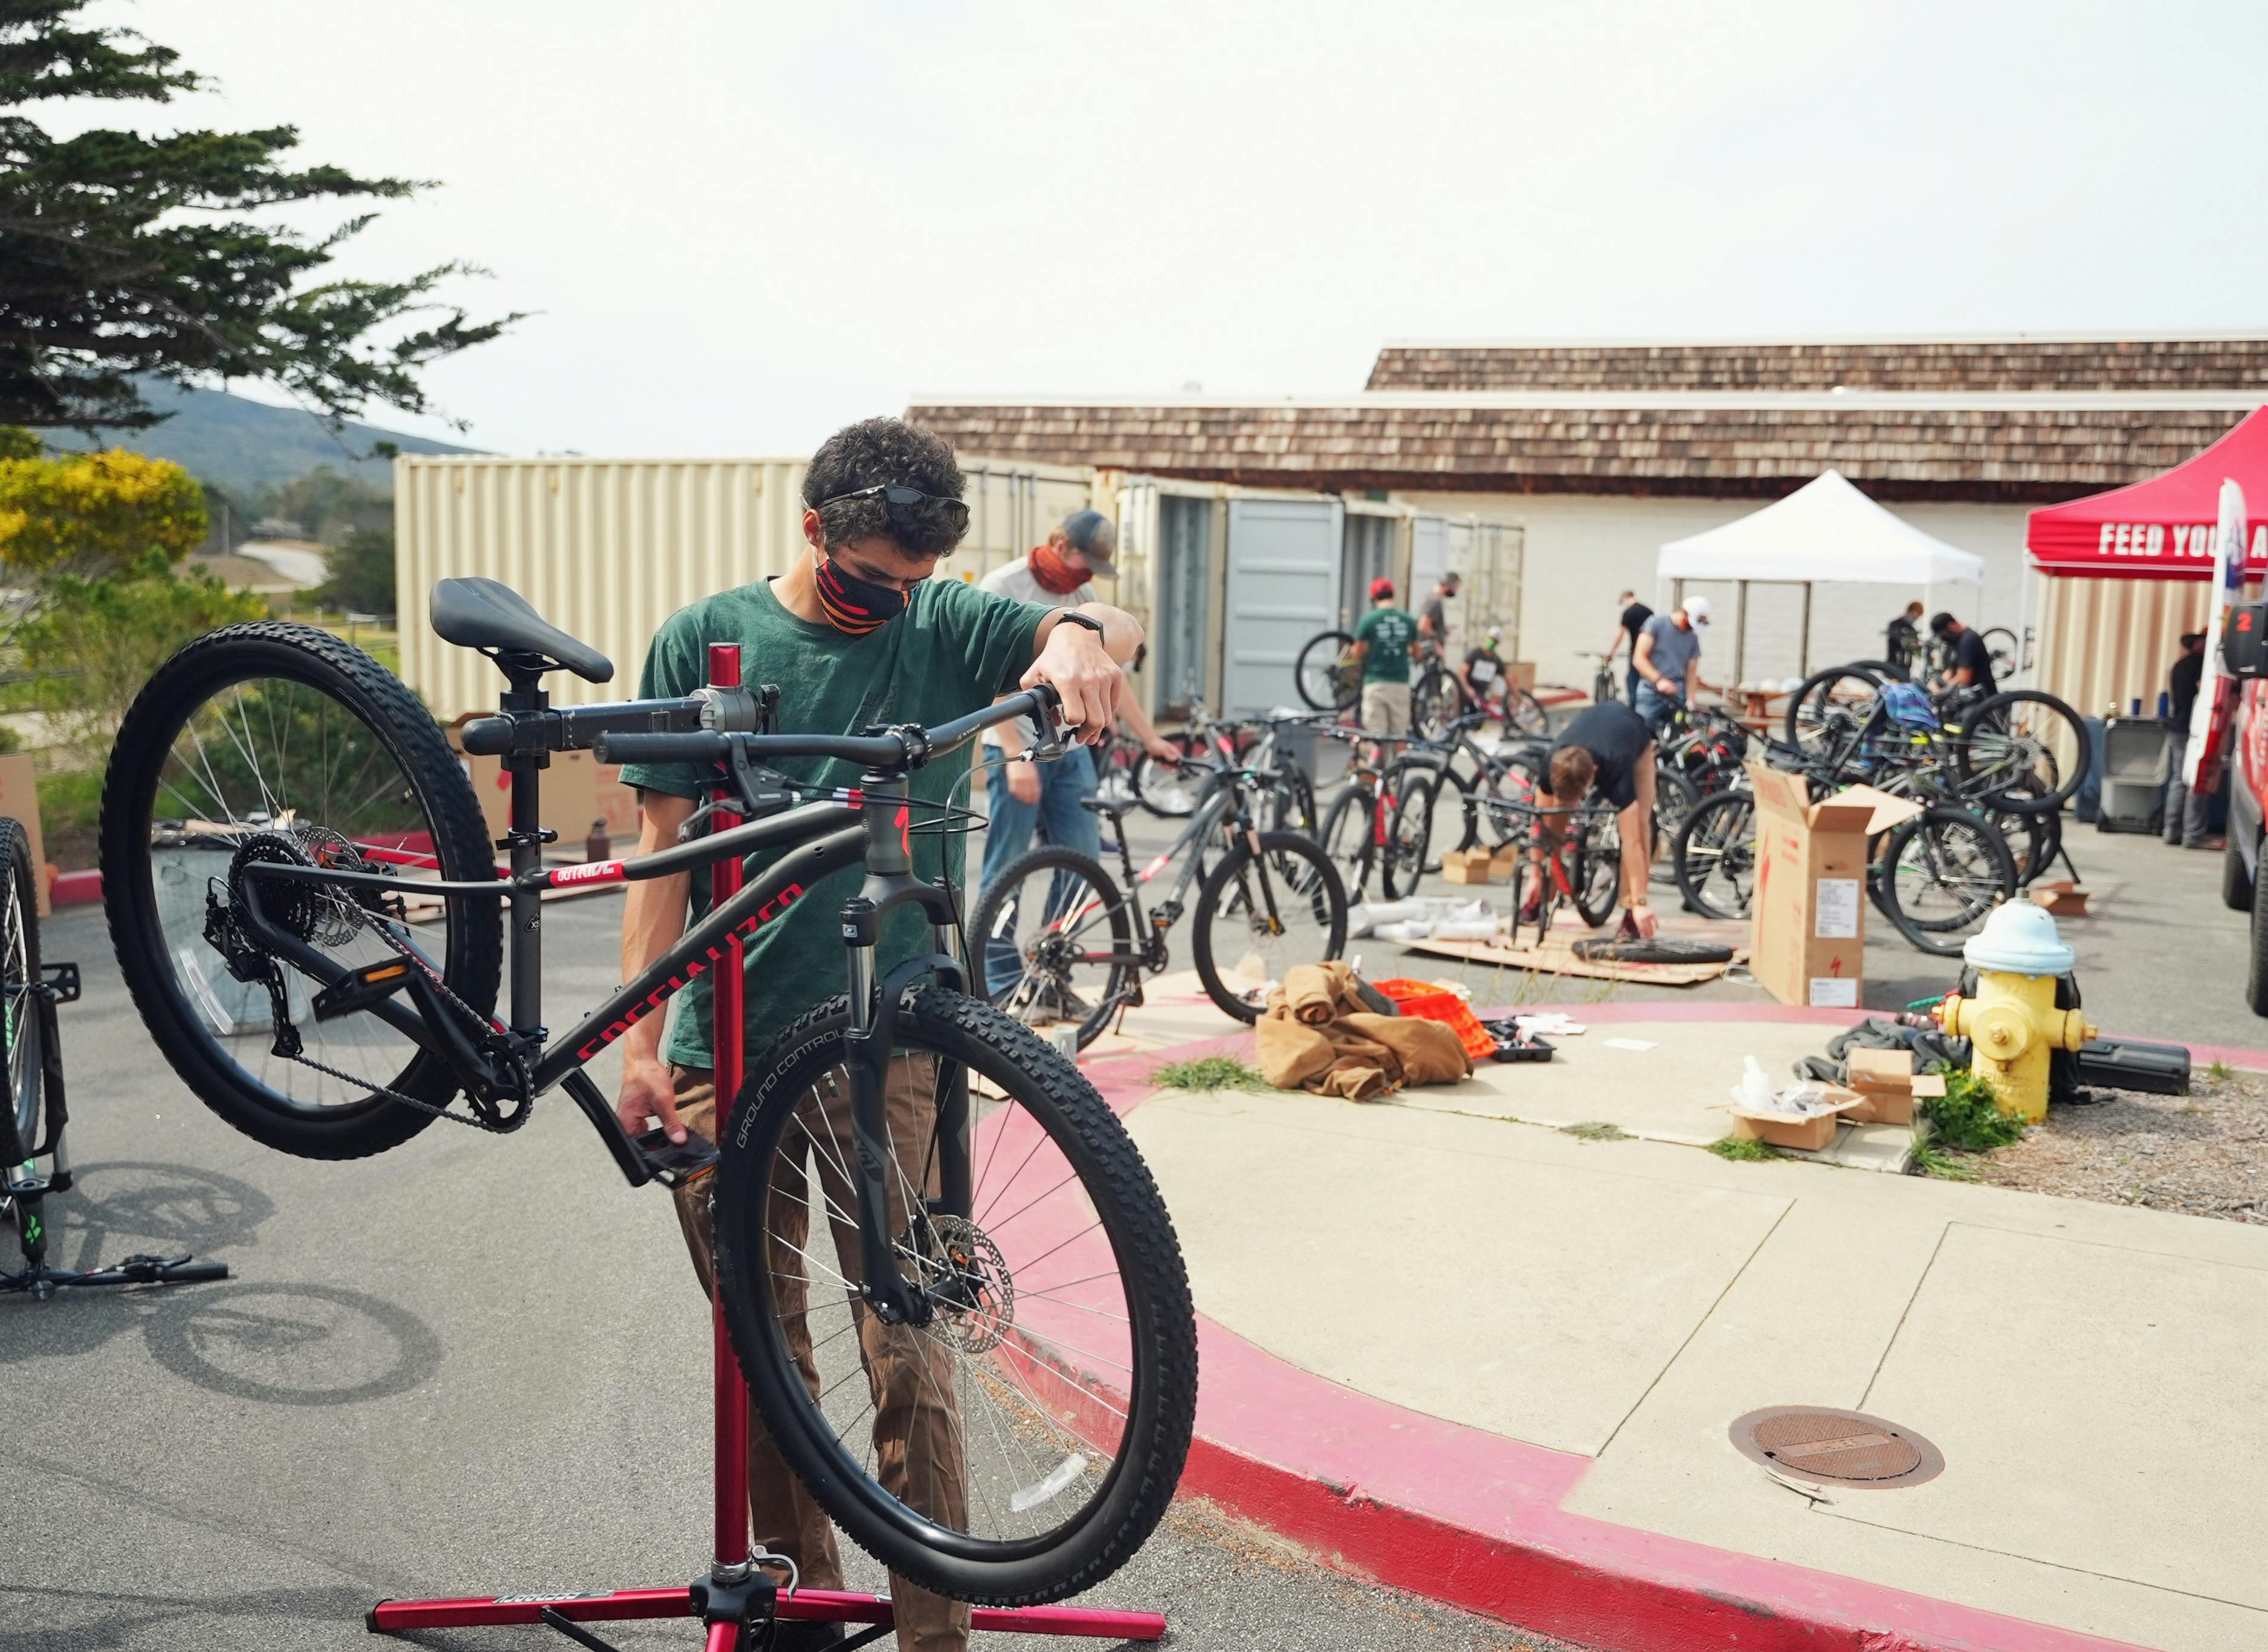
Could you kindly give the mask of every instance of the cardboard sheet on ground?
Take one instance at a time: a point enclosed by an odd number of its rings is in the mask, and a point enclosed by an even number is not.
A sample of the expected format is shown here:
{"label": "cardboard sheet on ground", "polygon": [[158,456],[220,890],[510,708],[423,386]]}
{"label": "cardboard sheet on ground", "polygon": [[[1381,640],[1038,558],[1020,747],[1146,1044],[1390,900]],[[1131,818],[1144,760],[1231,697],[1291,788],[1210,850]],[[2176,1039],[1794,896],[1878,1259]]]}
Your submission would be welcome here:
{"label": "cardboard sheet on ground", "polygon": [[1580,958],[1573,950],[1574,938],[1554,933],[1540,945],[1529,935],[1517,947],[1489,942],[1422,940],[1400,943],[1410,951],[1586,978],[1679,985],[1697,985],[1715,979],[1746,957],[1746,948],[1734,947],[1732,961],[1704,963],[1647,963]]}

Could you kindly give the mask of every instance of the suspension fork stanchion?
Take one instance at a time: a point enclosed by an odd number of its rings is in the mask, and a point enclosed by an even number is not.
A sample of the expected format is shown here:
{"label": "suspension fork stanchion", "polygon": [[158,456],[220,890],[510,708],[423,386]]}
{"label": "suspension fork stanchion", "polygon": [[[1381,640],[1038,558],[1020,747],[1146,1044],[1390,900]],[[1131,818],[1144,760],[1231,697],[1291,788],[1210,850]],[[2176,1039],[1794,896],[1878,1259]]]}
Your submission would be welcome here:
{"label": "suspension fork stanchion", "polygon": [[864,1296],[867,1309],[887,1324],[905,1324],[915,1317],[892,1256],[886,1177],[891,1148],[885,1107],[889,1029],[895,1017],[876,1015],[876,957],[886,908],[873,894],[911,878],[909,798],[902,777],[870,772],[862,780],[866,884],[840,911],[848,965],[850,1075],[851,1087],[853,1147],[858,1162],[857,1198]]}
{"label": "suspension fork stanchion", "polygon": [[[726,1329],[720,1294],[712,1292],[714,1407],[714,1541],[711,1581],[725,1587],[744,1583],[749,1577],[747,1457],[749,1423],[748,1393]],[[736,931],[726,938],[724,955],[712,977],[712,1066],[718,1141],[722,1142],[742,1083],[745,1062],[743,945]],[[708,652],[708,681],[712,687],[738,688],[741,682],[740,650],[736,644],[711,644]],[[739,855],[727,855],[711,864],[712,911],[740,891],[744,868]],[[739,1640],[737,1625],[711,1623],[708,1646],[716,1652],[733,1652]],[[739,814],[719,809],[712,818],[712,833],[740,824]]]}

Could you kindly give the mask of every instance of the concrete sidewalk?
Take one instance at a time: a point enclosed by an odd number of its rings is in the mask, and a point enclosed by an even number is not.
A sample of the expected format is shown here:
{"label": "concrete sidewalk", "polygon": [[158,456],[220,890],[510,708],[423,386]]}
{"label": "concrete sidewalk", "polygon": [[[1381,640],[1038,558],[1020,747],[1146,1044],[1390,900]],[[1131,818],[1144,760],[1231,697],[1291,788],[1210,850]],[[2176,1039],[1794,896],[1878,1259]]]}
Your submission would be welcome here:
{"label": "concrete sidewalk", "polygon": [[[1138,1054],[1091,1064],[1122,1108],[1174,1213],[1203,1314],[1258,1356],[1222,1370],[1209,1344],[1204,1433],[1234,1451],[1219,1433],[1374,1406],[1370,1424],[1308,1430],[1305,1473],[1418,1520],[1411,1530],[1469,1534],[1480,1545],[1438,1589],[1537,1630],[1607,1645],[2080,1646],[2089,1637],[2191,1652],[2235,1652],[2268,1643],[2268,1451],[2257,1421],[2268,1404],[2268,1229],[1800,1162],[1730,1163],[1676,1143],[1697,1109],[1661,1094],[1657,1058],[1616,1071],[1602,1034],[1694,1038],[1692,1090],[1719,1093],[1744,1044],[1776,1068],[1828,1029],[1806,1024],[1622,1024],[1594,1027],[1580,1066],[1493,1068],[1481,1080],[1366,1106],[1302,1095],[1152,1092]],[[1737,1454],[1727,1436],[1734,1418],[1771,1405],[1826,1405],[1889,1418],[1943,1450],[1945,1473],[1904,1490],[1804,1492]],[[1649,1618],[1641,1634],[1599,1602],[1682,1586],[1699,1609],[1735,1598],[1755,1619],[1735,1642],[1712,1625],[1686,1638]],[[1508,1117],[1571,1111],[1666,1139],[1588,1141]],[[1547,1552],[1595,1579],[1596,1589],[1505,1583]],[[1440,1430],[1440,1471],[1410,1474],[1398,1447]],[[1216,1376],[1270,1387],[1275,1397],[1227,1413]],[[1346,1557],[1358,1570],[1399,1563],[1361,1540]]]}

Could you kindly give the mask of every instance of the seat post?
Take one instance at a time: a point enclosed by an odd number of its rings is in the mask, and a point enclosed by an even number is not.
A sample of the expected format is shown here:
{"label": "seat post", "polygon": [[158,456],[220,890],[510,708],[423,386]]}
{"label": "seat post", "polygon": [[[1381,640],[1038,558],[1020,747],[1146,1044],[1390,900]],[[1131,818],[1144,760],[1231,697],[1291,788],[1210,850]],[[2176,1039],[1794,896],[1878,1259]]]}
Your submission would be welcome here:
{"label": "seat post", "polygon": [[[547,1030],[541,1021],[541,896],[530,874],[541,869],[542,845],[557,836],[541,826],[540,771],[549,766],[549,750],[517,741],[504,764],[510,778],[509,827],[498,847],[505,848],[515,882],[512,896],[511,1021],[514,1034],[540,1044]],[[548,693],[541,687],[541,674],[505,666],[512,686],[500,698],[499,710],[510,718],[541,714],[550,706]]]}

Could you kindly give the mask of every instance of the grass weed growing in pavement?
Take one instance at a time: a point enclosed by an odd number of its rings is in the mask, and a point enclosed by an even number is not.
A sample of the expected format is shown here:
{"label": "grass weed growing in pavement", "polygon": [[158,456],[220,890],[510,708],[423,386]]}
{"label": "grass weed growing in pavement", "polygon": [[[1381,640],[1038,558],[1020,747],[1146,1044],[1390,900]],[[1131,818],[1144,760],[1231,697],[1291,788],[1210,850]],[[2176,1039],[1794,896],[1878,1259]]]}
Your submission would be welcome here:
{"label": "grass weed growing in pavement", "polygon": [[1921,1110],[1930,1124],[1935,1141],[1946,1148],[1965,1153],[1984,1153],[2019,1141],[2026,1126],[2021,1116],[1999,1108],[1991,1081],[1970,1071],[1940,1064],[1937,1070],[1945,1080],[1946,1095],[1925,1099]]}
{"label": "grass weed growing in pavement", "polygon": [[1781,1156],[1771,1146],[1759,1139],[1729,1135],[1707,1144],[1706,1150],[1726,1160],[1744,1162],[1759,1162],[1777,1160]]}
{"label": "grass weed growing in pavement", "polygon": [[1600,1121],[1582,1121],[1559,1127],[1560,1132],[1584,1141],[1608,1141],[1633,1139],[1617,1125],[1610,1122]]}
{"label": "grass weed growing in pavement", "polygon": [[2209,1064],[2207,1069],[2207,1076],[2215,1080],[2226,1080],[2231,1076],[2231,1069],[2222,1060],[2215,1059]]}
{"label": "grass weed growing in pavement", "polygon": [[1234,1057],[1217,1055],[1160,1066],[1149,1073],[1150,1081],[1161,1087],[1198,1091],[1248,1091],[1272,1092],[1275,1088],[1260,1071]]}

